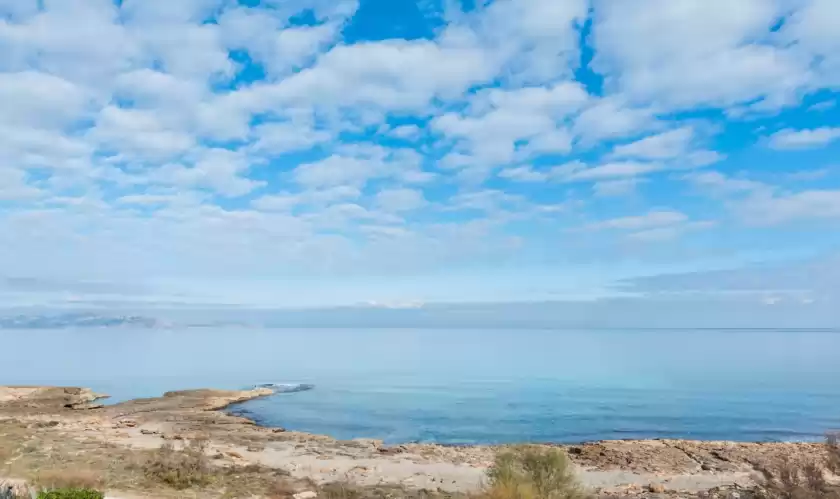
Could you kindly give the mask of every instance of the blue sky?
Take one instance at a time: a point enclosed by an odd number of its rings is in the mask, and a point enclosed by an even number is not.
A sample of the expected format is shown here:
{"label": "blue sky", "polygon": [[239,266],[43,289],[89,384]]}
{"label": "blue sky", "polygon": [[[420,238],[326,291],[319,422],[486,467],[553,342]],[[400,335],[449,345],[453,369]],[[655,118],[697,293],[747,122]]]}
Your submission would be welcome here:
{"label": "blue sky", "polygon": [[244,0],[0,0],[0,295],[6,304],[58,306],[112,303],[233,305],[268,307],[371,305],[406,308],[441,302],[586,301],[620,298],[729,299],[766,307],[784,303],[807,315],[812,305],[838,301],[840,229],[840,5],[833,0],[592,0]]}

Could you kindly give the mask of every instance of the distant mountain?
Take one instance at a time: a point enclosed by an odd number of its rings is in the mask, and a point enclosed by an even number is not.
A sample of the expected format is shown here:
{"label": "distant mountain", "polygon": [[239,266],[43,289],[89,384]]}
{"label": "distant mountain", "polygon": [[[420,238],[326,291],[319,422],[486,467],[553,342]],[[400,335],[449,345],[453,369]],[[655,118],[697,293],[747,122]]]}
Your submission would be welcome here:
{"label": "distant mountain", "polygon": [[169,327],[168,323],[153,318],[138,316],[108,316],[86,313],[65,313],[67,314],[44,315],[20,315],[0,317],[0,329],[49,329],[72,328],[98,328],[113,327],[150,328]]}

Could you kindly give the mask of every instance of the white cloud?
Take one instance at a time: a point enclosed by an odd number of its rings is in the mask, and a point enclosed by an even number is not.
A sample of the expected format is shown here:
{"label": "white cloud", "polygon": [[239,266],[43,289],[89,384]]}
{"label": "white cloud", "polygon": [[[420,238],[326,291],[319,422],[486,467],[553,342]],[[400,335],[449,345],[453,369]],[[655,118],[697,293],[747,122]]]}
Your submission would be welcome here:
{"label": "white cloud", "polygon": [[186,153],[197,145],[196,138],[178,126],[163,122],[161,114],[149,110],[125,109],[109,105],[101,111],[96,120],[96,124],[87,135],[104,151],[120,154],[128,159],[164,159],[176,157]]}
{"label": "white cloud", "polygon": [[773,194],[763,193],[746,198],[733,206],[736,214],[748,223],[758,225],[776,225],[798,221],[815,220],[840,220],[840,190],[810,190],[794,193],[783,193]]}
{"label": "white cloud", "polygon": [[716,223],[711,221],[697,221],[672,226],[652,228],[635,232],[627,235],[627,239],[631,241],[642,242],[661,242],[675,239],[689,232],[711,229],[716,226]]}
{"label": "white cloud", "polygon": [[375,204],[385,211],[396,213],[416,210],[423,207],[427,202],[422,192],[415,189],[398,188],[383,190],[377,193],[375,199]]}
{"label": "white cloud", "polygon": [[712,221],[692,221],[688,216],[681,212],[672,210],[653,210],[643,215],[620,217],[596,222],[583,226],[581,230],[592,231],[600,231],[607,230],[620,232],[627,241],[643,243],[668,241],[690,232],[709,229],[717,225]]}
{"label": "white cloud", "polygon": [[573,131],[586,142],[592,144],[604,139],[624,138],[637,136],[644,132],[657,126],[653,111],[649,109],[632,107],[620,97],[609,97],[595,101],[576,118]]}
{"label": "white cloud", "polygon": [[521,82],[539,82],[552,81],[563,75],[568,74],[577,61],[578,53],[579,29],[586,17],[589,4],[584,0],[572,0],[561,2],[550,0],[499,0],[478,11],[467,21],[474,25],[476,34],[483,45],[501,61],[506,74],[513,80]]}
{"label": "white cloud", "polygon": [[509,180],[523,182],[542,182],[548,179],[548,174],[546,173],[537,171],[528,166],[521,166],[504,169],[499,172],[498,176]]}
{"label": "white cloud", "polygon": [[0,201],[16,201],[29,200],[41,197],[44,193],[39,189],[29,186],[26,180],[26,176],[24,172],[16,169],[4,168],[0,167]]}
{"label": "white cloud", "polygon": [[390,130],[390,135],[402,139],[410,140],[414,140],[421,136],[422,130],[416,125],[402,125]]}
{"label": "white cloud", "polygon": [[822,128],[797,130],[791,129],[785,129],[775,133],[769,138],[769,144],[771,148],[782,150],[789,149],[801,149],[814,148],[824,146],[836,140],[840,139],[840,127],[836,128],[828,127],[820,127]]}
{"label": "white cloud", "polygon": [[682,164],[687,167],[698,166],[705,166],[720,161],[723,157],[719,152],[696,148],[695,144],[696,140],[694,130],[690,125],[650,136],[631,143],[616,146],[611,154],[612,158],[628,158],[657,161],[664,161],[669,160],[678,165]]}
{"label": "white cloud", "polygon": [[272,78],[280,77],[311,62],[319,52],[334,43],[342,24],[340,19],[313,26],[288,26],[285,18],[276,11],[241,7],[225,11],[219,21],[225,46],[231,49],[247,50],[252,58],[263,65]]}
{"label": "white cloud", "polygon": [[663,165],[656,163],[649,163],[629,161],[623,162],[612,162],[586,168],[582,167],[568,168],[568,171],[556,171],[564,181],[589,181],[628,177],[634,177],[663,170]]}
{"label": "white cloud", "polygon": [[636,178],[629,178],[627,179],[612,180],[596,182],[593,185],[593,190],[596,196],[603,197],[609,197],[626,196],[635,193],[638,186],[643,180]]}
{"label": "white cloud", "polygon": [[644,215],[623,217],[616,218],[593,223],[584,227],[590,230],[617,229],[618,230],[637,230],[658,228],[682,223],[688,221],[688,216],[680,212],[669,210],[653,210]]}
{"label": "white cloud", "polygon": [[307,150],[319,144],[325,143],[333,139],[333,135],[330,131],[314,129],[311,123],[296,121],[277,123],[264,123],[253,128],[253,132],[257,139],[252,148],[255,152],[269,154],[280,154],[300,150]]}
{"label": "white cloud", "polygon": [[396,110],[421,110],[435,98],[450,99],[460,97],[469,86],[489,79],[496,70],[482,51],[473,47],[442,44],[431,41],[388,40],[351,45],[338,45],[320,57],[316,65],[293,75],[275,84],[258,86],[253,89],[253,99],[261,103],[263,110],[284,104],[307,105],[322,109],[372,106],[379,109]]}
{"label": "white cloud", "polygon": [[840,19],[840,8],[837,3],[832,0],[811,0],[798,3],[798,9],[786,21],[781,30],[781,34],[786,41],[794,43],[802,58],[809,58],[815,62],[817,77],[816,86],[834,86],[840,82],[840,38],[836,27]]}
{"label": "white cloud", "polygon": [[150,177],[154,183],[190,188],[194,187],[211,189],[224,196],[235,197],[246,194],[258,187],[264,185],[264,182],[252,180],[241,175],[248,170],[249,165],[247,159],[242,153],[225,149],[206,149],[201,152],[190,167],[179,164],[168,164],[152,172]]}
{"label": "white cloud", "polygon": [[800,56],[793,50],[772,44],[771,28],[785,12],[783,2],[770,2],[762,0],[746,0],[733,4],[724,0],[687,0],[676,2],[665,0],[649,0],[636,4],[600,0],[596,2],[593,35],[596,52],[594,67],[611,75],[609,85],[637,102],[650,102],[673,109],[683,109],[699,106],[727,107],[762,99],[775,106],[787,104],[810,80],[809,60]]}
{"label": "white cloud", "polygon": [[0,124],[10,125],[54,128],[68,126],[85,117],[91,108],[93,97],[83,88],[62,78],[41,72],[31,71],[0,73],[0,99],[3,103],[3,112],[0,116]]}
{"label": "white cloud", "polygon": [[613,156],[617,158],[634,158],[652,160],[661,160],[674,158],[686,152],[690,145],[694,137],[694,130],[690,127],[683,127],[644,138],[632,143],[616,146],[613,151]]}
{"label": "white cloud", "polygon": [[699,188],[711,193],[724,195],[735,194],[749,194],[768,191],[773,188],[763,183],[743,178],[733,178],[716,171],[707,171],[688,174],[682,177]]}
{"label": "white cloud", "polygon": [[272,211],[290,211],[295,208],[302,206],[313,208],[318,208],[336,203],[344,203],[359,199],[362,195],[362,191],[355,187],[344,185],[328,188],[304,191],[297,193],[283,193],[263,196],[252,201],[251,206],[259,210]]}

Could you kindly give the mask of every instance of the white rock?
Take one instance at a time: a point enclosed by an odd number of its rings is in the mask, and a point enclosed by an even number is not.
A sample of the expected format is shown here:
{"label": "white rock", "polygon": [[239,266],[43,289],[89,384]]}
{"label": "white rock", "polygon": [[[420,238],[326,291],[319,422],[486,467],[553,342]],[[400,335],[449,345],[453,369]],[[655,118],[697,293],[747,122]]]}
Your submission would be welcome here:
{"label": "white rock", "polygon": [[293,499],[313,499],[317,497],[317,493],[313,491],[306,491],[298,493],[297,493],[293,495]]}

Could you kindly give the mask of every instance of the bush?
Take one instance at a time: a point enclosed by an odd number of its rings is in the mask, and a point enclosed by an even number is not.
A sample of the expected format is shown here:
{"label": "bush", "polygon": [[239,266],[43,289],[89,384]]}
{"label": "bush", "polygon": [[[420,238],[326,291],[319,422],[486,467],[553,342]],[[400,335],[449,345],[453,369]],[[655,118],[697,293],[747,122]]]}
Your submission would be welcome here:
{"label": "bush", "polygon": [[583,499],[589,495],[578,482],[568,458],[562,450],[553,448],[533,446],[523,446],[498,454],[494,464],[488,472],[490,486],[486,493],[490,499]]}
{"label": "bush", "polygon": [[38,494],[37,499],[104,499],[104,493],[90,489],[77,489],[67,488],[65,489],[59,489],[48,491],[43,491]]}
{"label": "bush", "polygon": [[176,450],[171,442],[164,443],[143,466],[144,472],[147,477],[156,481],[161,482],[177,489],[184,489],[194,486],[204,485],[209,481],[210,467],[209,461],[205,453],[206,447],[206,439],[197,439],[191,441],[183,450]]}

